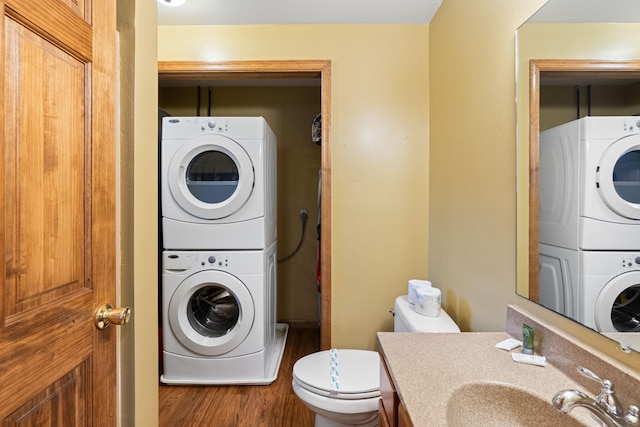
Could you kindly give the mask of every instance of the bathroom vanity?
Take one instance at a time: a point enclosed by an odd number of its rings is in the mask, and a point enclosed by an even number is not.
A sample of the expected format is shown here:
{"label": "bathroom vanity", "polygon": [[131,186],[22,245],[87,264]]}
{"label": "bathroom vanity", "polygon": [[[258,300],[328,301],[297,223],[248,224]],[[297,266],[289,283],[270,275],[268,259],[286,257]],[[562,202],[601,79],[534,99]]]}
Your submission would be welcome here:
{"label": "bathroom vanity", "polygon": [[[518,425],[522,426],[535,425],[598,425],[591,412],[583,408],[575,408],[566,415],[552,406],[551,400],[556,392],[571,389],[580,390],[592,398],[600,393],[600,385],[577,372],[577,366],[584,366],[615,385],[616,394],[626,408],[631,404],[640,404],[640,373],[619,364],[516,306],[509,306],[507,310],[507,332],[475,333],[409,333],[379,332],[377,338],[382,359],[380,383],[382,396],[379,414],[382,426],[411,426]],[[513,362],[510,351],[495,348],[496,344],[510,337],[520,339],[524,320],[536,330],[536,353],[547,357],[547,366],[543,367]],[[519,347],[512,352],[521,352]]]}

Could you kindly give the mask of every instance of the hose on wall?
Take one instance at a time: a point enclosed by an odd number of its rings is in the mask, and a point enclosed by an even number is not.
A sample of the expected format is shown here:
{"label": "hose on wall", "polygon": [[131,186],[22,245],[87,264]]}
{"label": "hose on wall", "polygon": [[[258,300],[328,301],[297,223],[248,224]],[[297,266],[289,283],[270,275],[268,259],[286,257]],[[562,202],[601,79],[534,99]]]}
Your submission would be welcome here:
{"label": "hose on wall", "polygon": [[288,260],[294,256],[300,249],[302,245],[304,239],[305,233],[306,228],[307,216],[306,212],[302,212],[300,216],[302,230],[301,232],[301,236],[297,246],[292,253],[283,258],[279,259],[278,260],[279,263],[284,262]]}

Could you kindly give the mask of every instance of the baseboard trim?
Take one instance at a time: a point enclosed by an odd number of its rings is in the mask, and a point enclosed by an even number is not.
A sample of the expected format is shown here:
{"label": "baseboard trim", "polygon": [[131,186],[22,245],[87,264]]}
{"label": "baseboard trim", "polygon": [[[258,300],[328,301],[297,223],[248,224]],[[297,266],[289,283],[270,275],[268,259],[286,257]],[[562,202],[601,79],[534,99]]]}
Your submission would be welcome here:
{"label": "baseboard trim", "polygon": [[319,329],[320,327],[317,322],[318,321],[312,320],[279,320],[278,323],[284,323],[288,324],[290,328],[302,329],[307,328]]}

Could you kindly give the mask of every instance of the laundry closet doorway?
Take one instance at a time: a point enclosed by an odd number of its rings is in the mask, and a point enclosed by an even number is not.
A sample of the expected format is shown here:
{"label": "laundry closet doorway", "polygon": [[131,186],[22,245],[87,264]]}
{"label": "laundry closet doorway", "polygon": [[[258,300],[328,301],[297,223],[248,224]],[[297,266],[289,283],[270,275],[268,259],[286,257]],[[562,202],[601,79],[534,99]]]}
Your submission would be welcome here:
{"label": "laundry closet doorway", "polygon": [[[331,102],[330,77],[330,61],[323,60],[313,61],[299,60],[301,61],[244,61],[222,62],[199,62],[167,61],[158,63],[158,78],[160,86],[180,86],[198,88],[194,93],[197,98],[198,112],[202,115],[215,115],[211,110],[211,106],[216,104],[215,88],[232,85],[241,86],[243,81],[249,85],[268,85],[276,81],[283,86],[298,86],[309,80],[318,80],[320,84],[320,112],[322,119],[320,153],[320,166],[321,176],[319,188],[322,195],[319,213],[321,220],[319,252],[320,256],[319,273],[321,291],[319,300],[320,338],[320,348],[325,349],[331,348],[331,205],[330,106]],[[287,240],[278,242],[279,259],[285,256],[296,246]],[[316,220],[306,223],[306,235],[316,236]],[[309,137],[298,144],[311,144],[311,122],[308,122]],[[296,240],[301,231],[297,224],[292,230]],[[299,206],[299,208],[315,212],[316,204],[312,206]],[[286,212],[279,210],[278,215],[292,216],[289,208]],[[295,286],[313,286],[309,283],[300,283]],[[188,115],[196,115],[195,109]],[[296,209],[294,213],[295,221],[298,213]]]}

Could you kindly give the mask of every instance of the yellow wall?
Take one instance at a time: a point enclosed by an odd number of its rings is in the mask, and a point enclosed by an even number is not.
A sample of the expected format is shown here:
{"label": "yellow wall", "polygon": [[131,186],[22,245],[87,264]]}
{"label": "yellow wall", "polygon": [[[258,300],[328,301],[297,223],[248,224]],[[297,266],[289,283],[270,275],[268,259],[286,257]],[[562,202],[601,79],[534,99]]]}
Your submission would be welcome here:
{"label": "yellow wall", "polygon": [[[320,87],[318,81],[318,86],[279,86],[271,87],[215,86],[211,88],[211,101],[210,114],[214,116],[264,116],[278,140],[278,260],[291,255],[300,241],[302,224],[299,218],[299,211],[304,208],[309,212],[303,241],[298,252],[277,266],[278,321],[289,322],[316,323],[318,318],[316,280],[317,235],[316,230],[317,212],[318,172],[320,168],[320,147],[311,140],[311,123],[320,111]],[[159,107],[174,116],[197,114],[197,87],[160,87],[159,92]],[[201,87],[201,116],[208,113],[208,87]]]}
{"label": "yellow wall", "polygon": [[157,237],[156,192],[148,190],[157,188],[157,113],[156,2],[145,0],[118,0],[118,26],[120,45],[120,122],[113,124],[120,129],[119,154],[120,172],[118,177],[119,183],[118,229],[120,266],[119,303],[133,308],[130,324],[120,328],[119,383],[121,426],[158,426],[158,400],[157,277]]}
{"label": "yellow wall", "polygon": [[408,279],[427,276],[428,202],[428,25],[283,25],[247,26],[159,26],[158,31],[158,60],[163,61],[328,59],[332,61],[332,165],[332,346],[374,349],[376,331],[392,329],[392,319],[388,312],[396,296],[405,293]]}
{"label": "yellow wall", "polygon": [[430,25],[430,124],[430,162],[429,271],[432,279],[443,291],[444,303],[463,330],[484,331],[504,330],[507,304],[515,300],[515,234],[516,226],[515,175],[515,58],[515,29],[545,1],[526,1],[500,0],[477,2],[458,0],[445,0]]}

